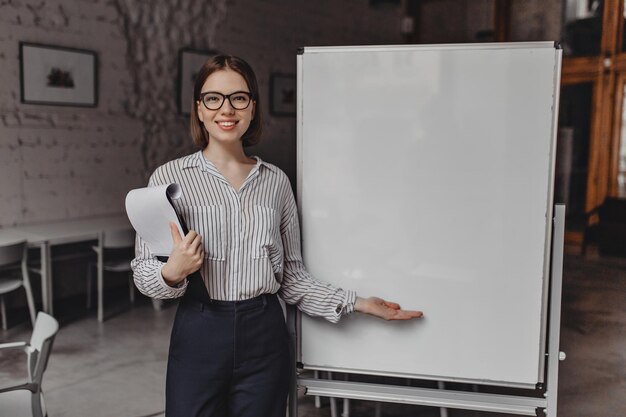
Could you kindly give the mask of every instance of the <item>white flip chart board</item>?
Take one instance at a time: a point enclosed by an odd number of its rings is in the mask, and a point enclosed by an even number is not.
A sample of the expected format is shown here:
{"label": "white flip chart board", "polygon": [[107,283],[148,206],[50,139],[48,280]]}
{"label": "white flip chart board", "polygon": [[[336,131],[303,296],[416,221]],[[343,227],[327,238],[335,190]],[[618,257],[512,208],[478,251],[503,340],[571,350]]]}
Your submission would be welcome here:
{"label": "white flip chart board", "polygon": [[407,322],[386,322],[360,313],[348,316],[336,325],[302,315],[299,359],[305,368],[527,387],[543,381],[550,248],[555,130],[562,51],[551,42],[512,44],[344,47],[305,48],[298,58],[298,194],[305,265],[315,277],[366,296],[376,295],[397,302],[404,308],[425,311],[423,320]]}

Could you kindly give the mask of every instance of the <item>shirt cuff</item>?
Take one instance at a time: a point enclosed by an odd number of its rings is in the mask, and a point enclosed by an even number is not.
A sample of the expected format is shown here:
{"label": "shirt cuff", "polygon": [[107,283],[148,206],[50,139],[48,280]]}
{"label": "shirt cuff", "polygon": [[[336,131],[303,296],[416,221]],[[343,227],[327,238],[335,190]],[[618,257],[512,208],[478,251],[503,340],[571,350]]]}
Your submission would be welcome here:
{"label": "shirt cuff", "polygon": [[336,305],[335,313],[340,317],[351,313],[354,312],[354,307],[356,300],[357,296],[355,291],[344,290],[345,294],[344,298],[341,304]]}
{"label": "shirt cuff", "polygon": [[171,295],[174,299],[184,294],[188,284],[188,279],[186,278],[175,286],[173,287],[167,284],[162,274],[163,264],[159,269],[157,273],[157,281],[161,288]]}
{"label": "shirt cuff", "polygon": [[346,290],[346,297],[344,303],[345,306],[343,312],[344,315],[350,314],[354,312],[357,295],[355,291],[348,290],[347,292]]}

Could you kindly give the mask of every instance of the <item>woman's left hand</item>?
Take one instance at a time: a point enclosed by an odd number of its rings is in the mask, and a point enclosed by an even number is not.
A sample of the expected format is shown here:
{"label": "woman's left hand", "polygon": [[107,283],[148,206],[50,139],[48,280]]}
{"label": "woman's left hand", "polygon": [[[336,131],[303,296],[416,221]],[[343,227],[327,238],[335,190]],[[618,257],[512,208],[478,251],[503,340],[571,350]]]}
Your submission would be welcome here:
{"label": "woman's left hand", "polygon": [[366,313],[386,320],[406,320],[423,317],[423,312],[419,311],[406,310],[402,310],[399,304],[381,299],[382,298],[374,297],[365,298],[357,297],[355,305],[355,311]]}

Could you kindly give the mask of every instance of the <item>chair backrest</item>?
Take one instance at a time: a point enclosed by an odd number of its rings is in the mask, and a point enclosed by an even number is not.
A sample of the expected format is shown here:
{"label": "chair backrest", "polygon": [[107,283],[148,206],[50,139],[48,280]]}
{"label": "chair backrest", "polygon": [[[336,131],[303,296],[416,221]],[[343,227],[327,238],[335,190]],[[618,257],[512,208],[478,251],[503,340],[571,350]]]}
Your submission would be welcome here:
{"label": "chair backrest", "polygon": [[135,243],[135,231],[131,229],[127,229],[125,230],[111,230],[106,232],[102,234],[102,244],[103,248],[111,249],[124,248],[129,248],[134,247]]}
{"label": "chair backrest", "polygon": [[31,381],[37,383],[39,387],[50,356],[53,341],[58,331],[59,327],[57,320],[53,317],[45,313],[39,311],[30,342],[31,351],[29,357],[29,374]]}
{"label": "chair backrest", "polygon": [[25,252],[26,240],[17,241],[17,242],[5,245],[0,245],[0,266],[3,266],[13,264],[22,261]]}

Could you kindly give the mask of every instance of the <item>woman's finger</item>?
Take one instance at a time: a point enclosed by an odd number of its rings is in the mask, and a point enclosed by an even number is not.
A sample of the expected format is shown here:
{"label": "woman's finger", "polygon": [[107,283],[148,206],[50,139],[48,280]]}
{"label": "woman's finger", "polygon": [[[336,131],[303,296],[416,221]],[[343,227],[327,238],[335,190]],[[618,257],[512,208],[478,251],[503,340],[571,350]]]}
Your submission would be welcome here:
{"label": "woman's finger", "polygon": [[191,242],[189,247],[192,252],[195,253],[196,253],[201,245],[202,241],[202,239],[201,235],[197,234],[196,235],[192,241]]}
{"label": "woman's finger", "polygon": [[183,239],[177,227],[174,222],[169,222],[169,225],[173,242],[175,246],[176,245],[179,244]]}
{"label": "woman's finger", "polygon": [[192,243],[194,239],[198,236],[197,232],[193,230],[190,230],[185,237],[184,240],[188,245]]}
{"label": "woman's finger", "polygon": [[399,320],[407,320],[415,318],[422,318],[423,316],[423,312],[419,311],[399,310],[397,310],[394,318],[392,319]]}

